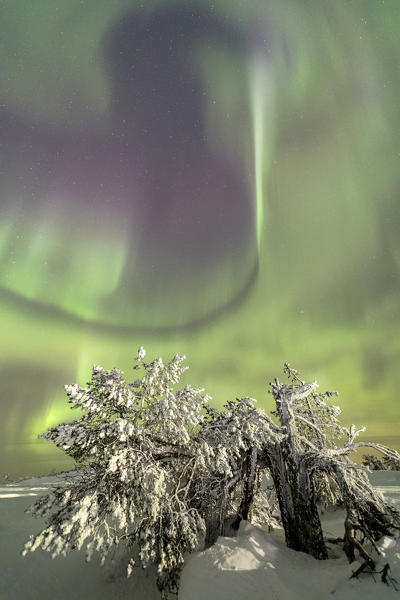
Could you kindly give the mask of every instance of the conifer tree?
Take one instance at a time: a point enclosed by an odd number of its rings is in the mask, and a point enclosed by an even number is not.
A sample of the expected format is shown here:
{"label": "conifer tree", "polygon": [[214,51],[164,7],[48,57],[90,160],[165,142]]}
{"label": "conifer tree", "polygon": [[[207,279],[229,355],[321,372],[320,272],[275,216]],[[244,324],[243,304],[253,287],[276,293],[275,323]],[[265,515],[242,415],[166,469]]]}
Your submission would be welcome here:
{"label": "conifer tree", "polygon": [[94,365],[91,380],[85,388],[76,384],[65,386],[71,408],[82,411],[79,419],[50,428],[42,437],[52,441],[76,461],[78,469],[75,476],[46,496],[40,498],[27,510],[34,515],[48,517],[48,527],[27,542],[23,554],[41,547],[53,556],[65,555],[71,550],[86,547],[86,559],[90,560],[94,552],[99,552],[103,564],[110,551],[121,543],[125,544],[127,553],[127,575],[132,575],[134,565],[146,567],[154,562],[157,566],[159,587],[164,597],[176,593],[180,569],[184,561],[184,554],[196,548],[203,538],[209,545],[221,533],[226,515],[233,510],[232,500],[236,488],[242,484],[249,448],[257,448],[259,453],[271,434],[270,421],[263,411],[254,408],[254,401],[248,398],[231,402],[220,412],[208,406],[209,397],[202,390],[187,385],[181,389],[175,389],[185,368],[182,364],[185,357],[176,355],[167,365],[160,358],[145,363],[145,350],[140,347],[135,368],[142,371],[143,377],[129,384],[119,369],[106,370]]}
{"label": "conifer tree", "polygon": [[309,553],[319,559],[328,558],[317,507],[318,500],[341,502],[347,510],[344,550],[351,561],[356,549],[368,562],[373,561],[355,537],[357,528],[374,544],[376,539],[400,525],[400,515],[370,485],[365,468],[352,462],[348,456],[360,446],[373,447],[392,460],[400,460],[398,453],[380,445],[355,441],[361,430],[345,429],[338,420],[340,409],[329,404],[334,392],[317,393],[317,383],[304,383],[287,363],[284,368],[290,383],[282,384],[276,378],[270,387],[276,406],[272,419],[249,398],[230,400],[221,411],[209,406],[210,397],[190,385],[177,389],[181,376],[187,367],[183,366],[184,357],[176,355],[167,365],[159,358],[147,363],[145,350],[140,347],[134,368],[143,376],[129,383],[119,369],[105,370],[95,364],[90,382],[84,388],[76,384],[65,386],[71,408],[80,411],[80,419],[50,428],[42,437],[52,441],[76,461],[77,470],[48,495],[39,498],[28,510],[31,514],[48,518],[47,527],[27,542],[23,554],[41,548],[55,556],[67,554],[70,550],[85,548],[88,562],[97,551],[103,564],[110,552],[121,544],[125,545],[127,576],[132,575],[135,566],[157,565],[158,585],[163,599],[177,594],[180,572],[186,553],[213,543],[229,520],[236,529],[242,519],[250,519],[257,512],[264,522],[272,523],[272,510],[260,485],[260,474],[267,470],[273,480],[288,547]]}

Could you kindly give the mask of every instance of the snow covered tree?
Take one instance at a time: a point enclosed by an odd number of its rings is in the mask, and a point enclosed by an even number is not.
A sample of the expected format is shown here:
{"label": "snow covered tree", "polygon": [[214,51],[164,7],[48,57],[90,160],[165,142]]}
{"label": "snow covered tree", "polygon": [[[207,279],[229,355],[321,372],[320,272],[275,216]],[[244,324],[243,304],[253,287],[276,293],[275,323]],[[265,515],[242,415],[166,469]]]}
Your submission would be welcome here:
{"label": "snow covered tree", "polygon": [[202,422],[201,408],[209,400],[200,390],[188,386],[174,393],[173,388],[186,368],[181,365],[184,357],[176,356],[165,366],[160,358],[145,364],[145,351],[140,347],[136,367],[144,369],[144,377],[128,384],[118,368],[107,371],[97,365],[93,367],[92,378],[85,388],[77,385],[66,386],[66,391],[73,409],[82,409],[81,419],[51,428],[43,437],[53,441],[75,459],[80,467],[78,478],[55,490],[49,496],[40,498],[30,509],[31,514],[49,516],[49,526],[26,544],[25,551],[40,548],[51,552],[52,556],[65,555],[72,549],[79,549],[86,543],[86,555],[88,562],[94,551],[99,552],[103,563],[109,551],[121,542],[125,543],[129,552],[127,571],[129,576],[136,561],[144,567],[153,562],[158,563],[159,585],[163,590],[174,587],[176,575],[183,560],[183,553],[194,548],[205,527],[204,521],[198,511],[187,502],[185,474],[193,461],[191,434]]}
{"label": "snow covered tree", "polygon": [[40,498],[28,511],[34,515],[48,517],[48,526],[25,544],[24,554],[41,547],[54,557],[85,546],[88,562],[95,550],[100,553],[102,564],[111,550],[123,542],[127,547],[127,574],[131,574],[135,564],[145,567],[152,563],[157,565],[159,587],[164,597],[176,592],[179,575],[185,553],[197,547],[203,537],[211,544],[220,532],[226,515],[234,509],[234,492],[242,483],[250,455],[253,461],[271,435],[271,422],[264,412],[254,408],[254,400],[244,399],[229,403],[222,413],[208,406],[209,397],[200,390],[188,385],[178,390],[174,389],[186,367],[182,365],[184,358],[177,355],[167,365],[159,358],[147,364],[144,349],[140,347],[136,367],[144,372],[141,379],[128,383],[119,369],[106,370],[94,365],[91,380],[86,387],[67,385],[66,392],[73,409],[81,409],[82,415],[78,420],[53,427],[41,436],[54,442],[78,463],[77,475],[48,495]]}
{"label": "snow covered tree", "polygon": [[[337,392],[316,393],[317,383],[306,383],[299,378],[297,372],[286,363],[284,369],[292,383],[283,385],[276,378],[270,387],[276,404],[275,414],[280,422],[280,440],[277,436],[266,444],[264,458],[269,467],[277,493],[282,523],[285,530],[286,542],[290,548],[308,553],[319,559],[328,558],[317,507],[317,486],[323,487],[325,494],[335,501],[339,500],[348,511],[346,533],[358,529],[372,542],[395,527],[400,527],[400,514],[385,502],[383,498],[370,484],[366,469],[350,460],[349,455],[362,446],[372,447],[393,460],[398,461],[400,457],[397,452],[378,444],[354,441],[365,428],[358,430],[353,426],[346,430],[337,419],[341,408],[329,405],[328,401]],[[361,549],[354,536],[345,535],[344,549],[349,559],[353,558],[354,548]]]}
{"label": "snow covered tree", "polygon": [[367,454],[363,456],[362,464],[368,467],[372,470],[393,470],[397,471],[400,470],[400,463],[394,459],[387,456],[380,457],[373,455]]}
{"label": "snow covered tree", "polygon": [[211,407],[204,390],[188,386],[176,389],[186,367],[182,365],[184,358],[177,355],[165,365],[161,358],[146,363],[145,350],[140,347],[134,368],[141,371],[141,377],[129,383],[119,369],[106,370],[95,365],[87,386],[67,385],[66,390],[71,408],[81,410],[79,419],[53,427],[41,436],[54,442],[76,461],[77,471],[46,496],[40,497],[27,511],[47,518],[47,527],[27,542],[23,554],[41,548],[56,556],[85,547],[87,561],[98,551],[103,564],[109,553],[122,543],[125,547],[127,574],[131,575],[135,566],[157,565],[158,583],[163,599],[176,594],[185,554],[203,545],[210,545],[223,532],[228,519],[236,529],[242,519],[251,519],[255,513],[267,523],[271,523],[271,508],[260,485],[260,474],[268,469],[273,481],[288,546],[320,558],[327,557],[317,506],[320,497],[340,501],[348,510],[345,550],[351,560],[355,549],[361,551],[354,533],[359,528],[372,541],[400,523],[400,516],[370,485],[364,468],[350,461],[349,454],[362,445],[371,446],[395,460],[400,458],[396,452],[379,445],[355,442],[359,430],[342,428],[338,419],[341,410],[328,404],[334,393],[317,394],[317,383],[305,384],[288,364],[284,366],[291,383],[283,385],[275,378],[271,390],[276,404],[275,421],[255,405],[255,400],[247,398],[230,401],[220,410]]}

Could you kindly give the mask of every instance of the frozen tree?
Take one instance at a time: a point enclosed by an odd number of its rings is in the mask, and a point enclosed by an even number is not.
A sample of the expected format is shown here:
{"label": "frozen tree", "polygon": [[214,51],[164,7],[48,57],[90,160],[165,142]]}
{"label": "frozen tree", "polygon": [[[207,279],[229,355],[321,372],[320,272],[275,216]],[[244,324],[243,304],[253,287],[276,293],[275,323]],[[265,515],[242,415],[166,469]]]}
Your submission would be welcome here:
{"label": "frozen tree", "polygon": [[[275,414],[279,419],[281,437],[269,440],[265,447],[264,459],[269,467],[278,497],[279,507],[287,545],[293,549],[306,552],[321,560],[328,557],[317,507],[318,494],[344,505],[348,512],[345,526],[344,549],[350,561],[354,560],[354,549],[361,550],[355,535],[355,531],[359,530],[372,542],[400,525],[400,514],[385,502],[383,498],[370,484],[366,469],[350,460],[349,456],[362,446],[371,447],[393,460],[398,461],[400,457],[397,452],[378,444],[356,441],[357,437],[366,428],[357,429],[352,425],[348,430],[339,423],[340,408],[327,403],[336,392],[317,393],[317,382],[306,383],[299,378],[296,371],[286,363],[284,369],[290,379],[291,384],[282,384],[276,378],[270,387],[276,404]],[[363,548],[360,554],[366,559],[366,554]]]}
{"label": "frozen tree", "polygon": [[387,456],[380,457],[373,455],[367,454],[363,456],[362,464],[368,467],[373,470],[400,470],[400,462],[394,459]]}
{"label": "frozen tree", "polygon": [[175,389],[185,368],[182,364],[184,358],[177,355],[167,365],[160,359],[146,363],[144,349],[140,347],[135,368],[142,370],[144,376],[129,384],[119,369],[106,370],[94,365],[91,380],[85,388],[78,385],[65,386],[71,408],[81,410],[80,419],[54,427],[40,437],[53,441],[78,463],[77,475],[47,496],[41,497],[29,510],[31,514],[48,517],[48,526],[25,544],[24,554],[39,548],[49,551],[53,557],[67,554],[70,550],[85,547],[88,562],[94,552],[99,552],[103,564],[111,550],[123,542],[127,549],[127,574],[131,574],[135,564],[145,567],[154,562],[157,566],[159,587],[164,597],[176,592],[179,573],[186,552],[193,550],[203,538],[210,544],[221,531],[226,515],[235,508],[234,496],[243,481],[244,473],[254,468],[254,462],[272,433],[273,424],[263,411],[255,409],[253,400],[245,399],[229,403],[221,413],[208,406],[209,397],[200,390],[187,385],[182,389]]}
{"label": "frozen tree", "polygon": [[[220,410],[211,407],[203,390],[188,386],[177,389],[184,368],[183,357],[176,355],[167,365],[159,358],[146,363],[144,349],[140,347],[135,366],[142,376],[130,384],[119,369],[106,370],[94,365],[91,380],[84,388],[76,384],[66,386],[69,404],[80,412],[80,419],[50,428],[42,437],[53,441],[77,462],[76,474],[47,496],[41,497],[28,509],[32,514],[47,517],[47,527],[27,542],[23,554],[41,547],[53,556],[66,555],[70,550],[85,548],[87,560],[97,551],[103,563],[109,553],[122,543],[125,547],[127,575],[131,575],[135,566],[157,565],[158,583],[163,599],[177,593],[180,570],[187,552],[212,544],[228,522],[237,528],[241,520],[254,518],[269,525],[273,522],[271,505],[260,483],[261,472],[270,471],[288,546],[311,554],[319,559],[327,557],[317,506],[317,501],[340,502],[348,509],[344,549],[351,561],[355,549],[364,553],[354,533],[359,529],[372,541],[400,523],[400,517],[370,485],[364,468],[350,461],[349,455],[360,446],[355,428],[344,429],[338,419],[339,409],[328,404],[334,393],[318,394],[316,383],[305,384],[288,364],[284,366],[290,382],[283,385],[275,378],[271,389],[276,405],[274,421],[249,398],[231,400]],[[379,450],[386,456],[399,460],[396,452],[375,444],[363,444]]]}

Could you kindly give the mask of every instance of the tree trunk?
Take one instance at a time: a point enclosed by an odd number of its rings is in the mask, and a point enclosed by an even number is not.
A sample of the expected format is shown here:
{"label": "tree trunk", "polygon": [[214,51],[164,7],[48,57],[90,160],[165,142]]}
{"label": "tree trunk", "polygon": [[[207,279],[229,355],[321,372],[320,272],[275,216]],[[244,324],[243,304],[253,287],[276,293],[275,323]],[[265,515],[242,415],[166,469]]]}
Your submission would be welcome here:
{"label": "tree trunk", "polygon": [[326,546],[324,541],[321,523],[316,502],[314,487],[313,483],[307,472],[299,471],[296,487],[296,494],[294,498],[295,511],[299,541],[299,547],[297,549],[305,552],[320,560],[328,558]]}
{"label": "tree trunk", "polygon": [[270,469],[274,484],[277,493],[282,522],[285,532],[285,537],[287,546],[297,551],[303,551],[319,559],[327,559],[327,552],[323,537],[322,529],[316,502],[313,483],[306,471],[302,471],[289,457],[285,458],[281,445],[278,442],[275,446],[271,456]]}
{"label": "tree trunk", "polygon": [[280,420],[286,434],[283,440],[275,445],[271,462],[271,472],[277,492],[287,546],[295,550],[305,552],[319,559],[327,559],[327,552],[323,537],[322,529],[317,507],[313,482],[306,465],[302,460],[304,456],[294,417],[293,407],[295,402],[309,393],[310,386],[280,386],[276,379],[276,384],[274,395]]}
{"label": "tree trunk", "polygon": [[291,488],[287,479],[287,473],[286,466],[282,451],[282,447],[278,441],[274,446],[269,447],[267,452],[270,471],[274,484],[277,495],[282,523],[285,533],[286,545],[291,548],[296,549],[298,542],[297,528]]}
{"label": "tree trunk", "polygon": [[236,518],[232,525],[233,529],[238,529],[240,524],[241,520],[248,520],[250,511],[253,501],[256,478],[257,456],[257,448],[253,447],[248,452],[246,457],[244,487],[240,506]]}

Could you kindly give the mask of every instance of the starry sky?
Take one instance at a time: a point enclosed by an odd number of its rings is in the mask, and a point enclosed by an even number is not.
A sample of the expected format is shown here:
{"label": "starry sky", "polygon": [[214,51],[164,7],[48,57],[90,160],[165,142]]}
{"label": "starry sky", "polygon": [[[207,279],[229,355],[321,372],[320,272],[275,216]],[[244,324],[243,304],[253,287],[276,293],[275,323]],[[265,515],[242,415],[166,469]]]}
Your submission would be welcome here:
{"label": "starry sky", "polygon": [[187,354],[190,369],[186,379],[210,393],[216,406],[237,396],[250,395],[268,410],[267,384],[288,360],[307,379],[318,379],[323,389],[338,389],[345,422],[367,425],[368,436],[399,447],[400,253],[400,170],[398,36],[400,18],[396,0],[346,0],[228,1],[45,0],[37,2],[2,0],[0,24],[0,170],[0,470],[18,474],[42,473],[65,465],[63,455],[35,436],[70,416],[62,385],[89,380],[92,363],[123,368],[129,378],[138,345],[146,346],[149,356]]}

